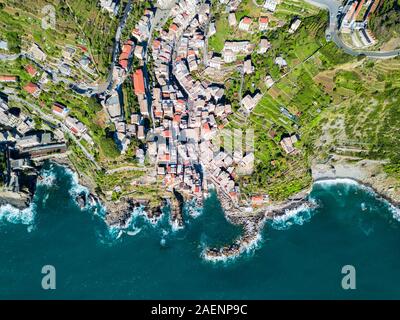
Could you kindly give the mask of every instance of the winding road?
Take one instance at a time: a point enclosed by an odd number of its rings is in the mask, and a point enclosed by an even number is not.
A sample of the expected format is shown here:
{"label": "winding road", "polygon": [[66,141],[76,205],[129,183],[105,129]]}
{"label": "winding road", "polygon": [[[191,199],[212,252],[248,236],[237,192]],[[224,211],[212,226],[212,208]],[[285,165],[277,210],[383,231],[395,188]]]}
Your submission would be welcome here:
{"label": "winding road", "polygon": [[310,4],[329,11],[329,27],[328,31],[330,35],[333,42],[346,53],[355,56],[364,55],[371,58],[380,58],[378,59],[392,58],[400,55],[400,49],[389,51],[375,51],[355,50],[344,43],[339,34],[338,17],[339,13],[339,9],[342,5],[341,1],[333,0],[304,0]]}

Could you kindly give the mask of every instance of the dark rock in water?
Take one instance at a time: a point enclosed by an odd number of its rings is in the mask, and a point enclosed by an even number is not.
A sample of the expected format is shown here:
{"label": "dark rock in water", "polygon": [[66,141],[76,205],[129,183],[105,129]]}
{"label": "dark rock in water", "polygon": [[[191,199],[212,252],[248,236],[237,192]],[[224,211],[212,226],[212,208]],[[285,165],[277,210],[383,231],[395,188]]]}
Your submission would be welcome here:
{"label": "dark rock in water", "polygon": [[86,207],[87,202],[87,198],[85,193],[80,193],[75,199],[79,207],[82,209],[85,207]]}
{"label": "dark rock in water", "polygon": [[88,199],[89,203],[91,206],[95,206],[98,202],[98,201],[97,197],[92,194],[89,194]]}

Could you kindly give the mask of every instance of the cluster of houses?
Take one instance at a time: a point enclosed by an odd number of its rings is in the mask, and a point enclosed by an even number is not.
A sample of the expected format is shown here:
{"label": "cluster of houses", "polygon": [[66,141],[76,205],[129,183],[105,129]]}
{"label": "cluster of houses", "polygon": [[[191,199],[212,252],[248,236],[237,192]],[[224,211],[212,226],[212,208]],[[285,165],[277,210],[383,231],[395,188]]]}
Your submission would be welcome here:
{"label": "cluster of houses", "polygon": [[[268,30],[269,19],[267,16],[263,16],[259,17],[258,22],[258,27],[257,29],[257,24],[254,22],[252,18],[246,16],[241,19],[238,26],[238,29],[242,31],[248,32],[252,32],[253,30],[264,31]],[[236,26],[237,23],[235,13],[231,12],[228,17],[228,22],[231,27]]]}
{"label": "cluster of houses", "polygon": [[78,138],[84,139],[89,145],[94,146],[94,141],[88,133],[87,127],[77,119],[69,115],[70,111],[66,106],[58,102],[54,102],[52,109],[52,113],[56,116],[61,119],[70,132]]}
{"label": "cluster of houses", "polygon": [[351,34],[351,38],[353,43],[356,47],[366,47],[374,45],[376,43],[376,39],[372,33],[368,28],[368,22],[372,13],[376,10],[381,0],[348,0],[343,11],[345,14],[341,22],[340,29],[342,33],[347,33]]}
{"label": "cluster of houses", "polygon": [[7,98],[0,98],[0,149],[4,156],[5,169],[2,173],[4,180],[4,189],[8,191],[17,192],[26,191],[26,187],[30,187],[30,176],[35,170],[34,161],[42,160],[55,155],[59,155],[67,151],[67,147],[65,142],[63,133],[58,129],[53,132],[39,131],[35,130],[35,123],[30,117],[19,111],[9,108]]}
{"label": "cluster of houses", "polygon": [[21,112],[17,112],[10,110],[7,101],[1,98],[0,99],[0,126],[2,129],[0,132],[0,143],[6,143],[12,145],[16,152],[18,158],[28,158],[33,159],[49,155],[55,153],[59,154],[66,151],[66,145],[64,139],[64,134],[57,128],[54,133],[38,132],[35,128],[35,123],[33,119]]}
{"label": "cluster of houses", "polygon": [[[121,46],[117,62],[113,67],[111,88],[107,92],[102,98],[102,104],[106,111],[109,119],[116,127],[115,139],[122,154],[126,152],[133,136],[134,137],[144,141],[145,135],[144,119],[149,117],[149,111],[148,86],[145,74],[145,62],[147,54],[147,49],[155,12],[151,10],[146,9],[143,15],[131,32],[131,38],[124,42]],[[140,68],[134,71],[131,77],[135,94],[137,97],[140,110],[140,114],[131,114],[130,121],[126,121],[123,105],[123,98],[121,92],[118,88],[126,79],[130,72],[134,57],[139,62]]]}
{"label": "cluster of houses", "polygon": [[[205,80],[201,80],[195,76],[200,64],[208,30],[206,26],[210,18],[210,3],[196,0],[178,1],[171,10],[172,22],[168,30],[160,30],[160,36],[151,42],[151,52],[154,62],[155,83],[150,90],[143,79],[143,72],[141,68],[133,73],[135,93],[139,101],[151,96],[151,111],[142,107],[139,115],[132,115],[132,121],[138,124],[138,118],[151,117],[154,127],[147,132],[145,138],[143,130],[137,133],[137,137],[146,140],[146,154],[150,163],[157,165],[157,172],[167,186],[177,187],[181,190],[200,196],[207,187],[207,182],[211,181],[221,192],[232,200],[237,200],[238,189],[234,181],[236,165],[244,167],[254,159],[254,154],[233,156],[213,144],[213,139],[217,137],[227,117],[232,111],[230,104],[224,102],[224,87]],[[249,42],[226,42],[226,48],[237,52],[250,52],[253,48]],[[221,68],[222,58],[214,57],[208,61],[208,67]],[[149,90],[151,94],[145,94]]]}

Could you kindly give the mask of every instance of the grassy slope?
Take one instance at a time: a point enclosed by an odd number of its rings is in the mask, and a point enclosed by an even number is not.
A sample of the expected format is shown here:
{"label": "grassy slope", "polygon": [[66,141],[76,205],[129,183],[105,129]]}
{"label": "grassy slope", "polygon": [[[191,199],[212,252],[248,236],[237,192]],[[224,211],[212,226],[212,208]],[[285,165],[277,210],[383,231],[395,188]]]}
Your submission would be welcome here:
{"label": "grassy slope", "polygon": [[[243,189],[246,193],[253,194],[261,191],[269,194],[272,199],[277,200],[284,199],[308,186],[311,182],[311,177],[309,169],[312,151],[312,142],[315,138],[315,129],[319,124],[321,113],[330,106],[333,99],[314,78],[321,72],[353,59],[343,54],[331,43],[327,44],[324,36],[327,18],[326,13],[320,13],[303,19],[301,27],[295,34],[291,35],[281,29],[268,34],[268,38],[272,44],[272,49],[264,56],[253,54],[252,59],[257,71],[251,76],[247,77],[245,87],[249,92],[254,87],[262,90],[264,97],[247,120],[245,128],[250,125],[255,131],[256,165],[255,173],[250,177],[241,180]],[[302,151],[296,155],[286,155],[278,143],[284,135],[298,133],[302,139],[296,146]],[[274,64],[275,57],[280,55],[287,60],[289,68],[285,70],[279,70]],[[268,90],[262,85],[266,74],[270,74],[276,82],[275,86]],[[282,114],[280,110],[282,106],[298,118],[294,121]],[[233,115],[231,123],[231,127],[242,127]],[[288,72],[287,76],[281,77]]]}
{"label": "grassy slope", "polygon": [[[81,0],[55,1],[31,0],[0,0],[3,5],[0,5],[0,36],[9,39],[12,51],[18,52],[21,46],[24,46],[24,39],[29,43],[33,41],[38,43],[45,52],[53,58],[57,58],[61,56],[61,52],[66,44],[76,45],[80,44],[86,46],[90,49],[100,74],[105,75],[110,61],[112,45],[117,25],[117,19],[111,17],[106,13],[101,11],[97,5],[97,1]],[[49,4],[53,5],[56,10],[56,26],[55,30],[51,29],[44,30],[41,26],[42,9]]]}
{"label": "grassy slope", "polygon": [[392,37],[400,37],[400,0],[382,0],[378,8],[372,16],[369,25],[372,30],[379,40],[388,40]]}

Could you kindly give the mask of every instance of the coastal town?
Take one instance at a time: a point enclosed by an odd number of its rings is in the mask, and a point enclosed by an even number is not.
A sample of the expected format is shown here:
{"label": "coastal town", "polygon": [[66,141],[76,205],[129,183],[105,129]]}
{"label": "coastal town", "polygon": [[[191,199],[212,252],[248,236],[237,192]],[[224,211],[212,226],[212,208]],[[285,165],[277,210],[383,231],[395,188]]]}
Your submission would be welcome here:
{"label": "coastal town", "polygon": [[[211,192],[215,191],[227,216],[247,227],[245,237],[229,250],[208,250],[209,256],[235,254],[256,239],[266,216],[271,215],[271,207],[282,213],[285,206],[275,207],[270,194],[243,188],[242,177],[250,179],[259,165],[254,130],[249,123],[266,104],[266,97],[278,102],[269,119],[265,119],[265,131],[269,138],[268,146],[275,158],[265,157],[269,167],[285,166],[285,173],[291,171],[288,164],[303,157],[301,121],[303,115],[319,114],[328,102],[313,101],[309,109],[301,110],[281,97],[291,95],[276,87],[318,54],[332,40],[328,37],[304,56],[294,56],[277,46],[278,31],[288,37],[303,36],[307,16],[304,9],[296,3],[286,4],[284,0],[249,1],[231,0],[208,1],[196,0],[142,2],[141,13],[134,21],[129,19],[135,9],[132,1],[102,0],[96,3],[95,10],[117,25],[116,34],[109,48],[109,68],[103,71],[89,43],[65,44],[56,58],[48,54],[49,49],[28,37],[21,40],[20,52],[10,52],[13,43],[0,35],[0,62],[7,66],[18,62],[18,66],[0,71],[0,140],[3,172],[2,201],[22,208],[30,203],[39,174],[41,164],[48,160],[68,164],[85,180],[91,180],[91,193],[100,190],[99,202],[122,203],[126,200],[150,201],[149,189],[172,206],[171,223],[178,228],[184,227],[182,201],[200,208]],[[369,26],[370,17],[379,7],[380,0],[349,0],[339,6],[335,22],[342,40],[353,49],[371,47],[378,43]],[[126,214],[117,206],[110,218],[111,223],[119,223]],[[291,206],[305,203],[303,193],[292,192]],[[260,64],[271,58],[271,64],[260,73]],[[286,16],[288,8],[299,10],[299,14]],[[96,178],[85,179],[90,170],[96,173]],[[115,182],[109,183],[113,174],[121,174]],[[230,89],[235,80],[238,85],[232,94]],[[310,14],[319,11],[309,4]],[[308,22],[314,29],[321,22]],[[244,5],[258,11],[256,15]],[[295,191],[304,189],[301,184]],[[263,210],[269,207],[268,215]]]}

